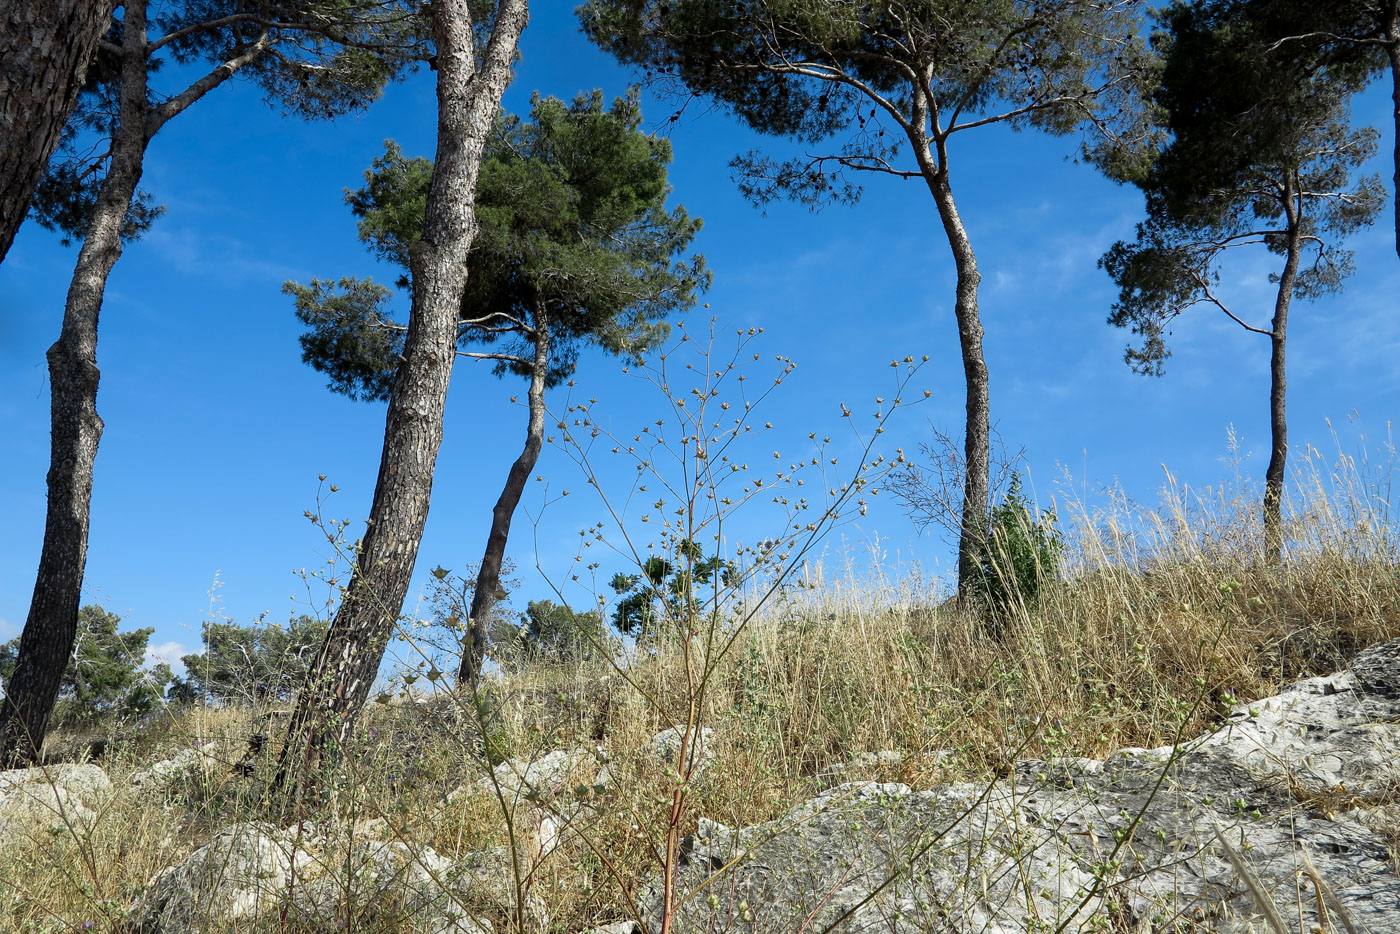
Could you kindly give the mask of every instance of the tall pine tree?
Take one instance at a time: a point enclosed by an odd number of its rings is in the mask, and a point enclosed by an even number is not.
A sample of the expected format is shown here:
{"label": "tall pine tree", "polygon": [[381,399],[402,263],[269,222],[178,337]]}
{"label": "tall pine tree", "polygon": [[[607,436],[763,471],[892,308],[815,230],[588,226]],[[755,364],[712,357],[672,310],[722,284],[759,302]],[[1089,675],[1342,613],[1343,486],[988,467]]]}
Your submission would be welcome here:
{"label": "tall pine tree", "polygon": [[[138,191],[147,149],[163,127],[234,76],[252,80],[289,111],[308,117],[330,117],[367,106],[388,80],[426,55],[417,3],[407,0],[202,0],[156,5],[157,15],[148,19],[149,0],[125,0],[90,70],[87,93],[70,119],[68,154],[52,163],[34,205],[41,222],[82,240],[58,339],[47,351],[51,389],[51,453],[45,530],[34,591],[22,635],[17,668],[0,713],[0,764],[32,762],[42,741],[73,643],[87,551],[94,460],[103,427],[96,405],[99,376],[96,358],[99,316],[107,281],[126,241],[138,235],[159,214]],[[166,60],[210,69],[183,89],[158,94],[151,77]],[[83,131],[94,131],[108,146],[86,159]]]}
{"label": "tall pine tree", "polygon": [[[1140,336],[1141,346],[1128,348],[1124,359],[1138,372],[1158,376],[1171,352],[1165,339],[1172,323],[1193,305],[1212,307],[1246,330],[1270,341],[1269,413],[1271,446],[1263,499],[1264,556],[1270,564],[1281,564],[1284,544],[1282,506],[1287,457],[1286,359],[1289,316],[1294,298],[1310,299],[1339,290],[1351,269],[1351,255],[1337,246],[1342,238],[1374,220],[1383,207],[1385,192],[1377,177],[1354,177],[1360,166],[1375,152],[1377,133],[1348,127],[1347,99],[1353,88],[1350,75],[1320,70],[1304,84],[1277,81],[1281,49],[1242,22],[1238,5],[1176,3],[1159,15],[1163,28],[1155,37],[1163,53],[1161,80],[1155,92],[1156,114],[1167,130],[1164,147],[1105,162],[1110,173],[1134,182],[1145,192],[1148,216],[1133,242],[1118,242],[1100,261],[1121,289],[1109,321]],[[1238,250],[1261,247],[1279,257],[1268,324],[1227,298],[1221,269]]]}
{"label": "tall pine tree", "polygon": [[852,174],[871,173],[921,181],[928,190],[957,272],[953,306],[965,383],[964,464],[958,570],[960,594],[972,584],[989,523],[990,395],[979,294],[982,272],[956,196],[957,144],[963,133],[998,124],[1064,134],[1087,122],[1104,128],[1126,90],[1138,57],[1138,0],[1027,0],[1023,2],[946,3],[939,0],[858,0],[834,4],[792,0],[722,3],[711,0],[589,0],[578,9],[587,36],[622,62],[638,66],[659,86],[715,100],[760,133],[829,148],[819,154],[783,161],[756,152],[734,159],[743,193],[758,204],[783,196],[814,206],[860,195]]}
{"label": "tall pine tree", "polygon": [[[546,418],[545,390],[574,374],[582,347],[590,345],[634,361],[667,335],[666,316],[691,306],[710,279],[701,256],[683,256],[701,225],[681,208],[667,210],[669,141],[640,131],[642,116],[635,93],[605,106],[601,91],[567,103],[536,95],[529,120],[502,115],[485,147],[475,204],[480,229],[468,259],[468,278],[458,322],[460,356],[493,363],[496,375],[512,374],[528,379],[527,426],[523,448],[511,466],[495,506],[470,608],[471,637],[457,674],[461,683],[474,683],[483,664],[512,518],[543,447]],[[300,318],[312,328],[302,339],[306,362],[330,374],[332,388],[360,398],[386,398],[401,350],[402,328],[385,316],[386,291],[366,280],[343,280],[339,286],[289,284]],[[418,237],[432,169],[430,160],[405,158],[393,144],[367,174],[365,187],[348,195],[363,237],[378,254],[407,268],[409,245]]]}
{"label": "tall pine tree", "polygon": [[528,19],[528,0],[497,0],[483,21],[476,18],[481,0],[436,0],[431,9],[437,80],[437,144],[432,177],[424,202],[421,235],[408,245],[407,256],[412,297],[399,366],[390,389],[383,448],[372,504],[353,575],[298,699],[281,754],[277,782],[294,808],[316,790],[322,760],[336,755],[350,735],[374,681],[408,589],[428,513],[437,453],[441,443],[447,390],[456,356],[459,311],[467,281],[467,258],[479,228],[473,208],[482,154],[511,75],[519,39]]}

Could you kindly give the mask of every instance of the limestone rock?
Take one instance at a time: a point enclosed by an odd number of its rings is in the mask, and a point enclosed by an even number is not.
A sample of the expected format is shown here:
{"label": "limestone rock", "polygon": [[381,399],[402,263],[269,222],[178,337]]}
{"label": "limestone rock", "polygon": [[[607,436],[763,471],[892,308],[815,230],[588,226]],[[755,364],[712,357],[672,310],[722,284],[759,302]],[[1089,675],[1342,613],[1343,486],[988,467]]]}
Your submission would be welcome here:
{"label": "limestone rock", "polygon": [[[1358,930],[1400,934],[1400,881],[1377,827],[1392,815],[1400,737],[1400,644],[1399,640],[1361,654],[1350,672],[1301,682],[1276,697],[1240,707],[1221,729],[1175,748],[1121,751],[1105,761],[1070,759],[1022,762],[1000,782],[951,784],[917,792],[899,784],[847,783],[807,802],[775,822],[737,830],[706,822],[692,840],[677,882],[683,894],[720,875],[678,909],[671,929],[679,934],[717,930],[743,932],[941,930],[963,934],[1017,934],[1056,929],[1172,930],[1177,927],[1224,932],[1264,931],[1263,913],[1243,873],[1252,875],[1294,931],[1341,930],[1334,903],[1325,903],[1331,918],[1319,918],[1320,899],[1307,875],[1315,867]],[[649,931],[660,931],[662,893],[658,879],[645,889],[638,904]]]}
{"label": "limestone rock", "polygon": [[[679,729],[668,729],[657,733],[645,742],[640,749],[640,759],[674,771],[681,746],[682,734]],[[707,727],[701,729],[693,736],[686,754],[692,758],[695,776],[701,775],[714,759],[713,742],[713,729]],[[618,780],[620,771],[615,764],[608,763],[599,771],[595,784],[600,787],[609,786]]]}
{"label": "limestone rock", "polygon": [[328,931],[348,918],[362,924],[367,915],[387,920],[414,934],[495,934],[491,922],[466,910],[481,882],[468,872],[468,864],[457,865],[428,848],[412,848],[405,843],[334,838],[308,821],[284,831],[267,824],[242,824],[227,828],[181,863],[158,874],[132,912],[132,934],[217,934],[246,925],[252,927],[277,914]]}
{"label": "limestone rock", "polygon": [[558,750],[535,758],[522,758],[505,761],[495,767],[491,777],[482,778],[470,784],[460,786],[446,796],[450,802],[469,792],[496,796],[498,787],[501,795],[512,804],[522,799],[534,801],[552,796],[563,788],[571,774],[592,758],[581,751]]}
{"label": "limestone rock", "polygon": [[298,913],[314,919],[326,920],[355,915],[361,907],[380,913],[391,912],[398,918],[408,919],[415,934],[493,934],[493,924],[472,914],[464,906],[463,890],[470,886],[452,862],[429,848],[412,848],[403,842],[356,841],[347,853],[334,856],[311,883],[296,890],[293,900]]}
{"label": "limestone rock", "polygon": [[184,749],[171,758],[159,761],[147,768],[132,774],[131,781],[134,786],[161,787],[180,780],[212,777],[223,764],[218,755],[217,745],[211,743],[192,748]]}
{"label": "limestone rock", "polygon": [[182,863],[158,873],[133,913],[132,931],[136,934],[207,934],[228,930],[231,923],[250,920],[287,900],[294,870],[305,864],[306,856],[283,834],[268,824],[246,823],[226,828]]}
{"label": "limestone rock", "polygon": [[[667,730],[657,733],[645,744],[643,751],[668,767],[675,768],[682,743],[683,736],[680,729]],[[691,739],[691,746],[687,751],[693,762],[696,776],[701,774],[714,759],[713,744],[713,729],[706,727],[699,730]]]}
{"label": "limestone rock", "polygon": [[92,810],[110,789],[110,780],[101,768],[92,764],[70,765],[64,764],[0,772],[0,845],[9,845],[34,832],[86,832],[96,818]]}

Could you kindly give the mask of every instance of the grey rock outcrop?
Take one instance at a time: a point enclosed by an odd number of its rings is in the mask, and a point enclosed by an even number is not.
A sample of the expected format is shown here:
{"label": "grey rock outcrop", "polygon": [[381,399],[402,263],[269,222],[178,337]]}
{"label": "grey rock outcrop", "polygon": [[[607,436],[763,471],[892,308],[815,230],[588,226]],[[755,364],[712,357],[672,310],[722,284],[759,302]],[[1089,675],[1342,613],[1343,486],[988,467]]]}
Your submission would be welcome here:
{"label": "grey rock outcrop", "polygon": [[312,882],[298,890],[293,897],[295,913],[317,919],[334,919],[346,913],[346,905],[389,907],[399,917],[412,920],[412,929],[419,934],[492,934],[494,925],[464,909],[460,892],[471,887],[461,884],[461,869],[429,848],[412,848],[403,842],[358,841]]}
{"label": "grey rock outcrop", "polygon": [[151,881],[141,902],[134,908],[132,929],[137,934],[201,934],[227,930],[232,923],[252,919],[286,901],[295,869],[307,861],[293,840],[268,824],[248,823],[228,827],[178,865],[165,869]]}
{"label": "grey rock outcrop", "polygon": [[274,916],[329,930],[350,917],[362,923],[366,913],[391,921],[416,934],[493,934],[493,924],[467,908],[490,898],[469,859],[456,864],[427,847],[413,848],[404,843],[373,840],[334,840],[308,822],[286,830],[259,823],[240,824],[225,829],[179,864],[157,875],[131,913],[133,934],[217,934]]}
{"label": "grey rock outcrop", "polygon": [[0,772],[0,845],[7,846],[34,832],[81,833],[90,828],[95,818],[94,809],[110,789],[110,780],[99,766],[88,764],[64,764]]}
{"label": "grey rock outcrop", "polygon": [[211,777],[225,765],[219,757],[217,745],[204,744],[193,748],[183,749],[170,759],[158,761],[147,768],[133,773],[131,783],[135,786],[158,787],[165,786],[177,781]]}
{"label": "grey rock outcrop", "polygon": [[[640,747],[637,762],[674,771],[677,766],[683,735],[680,729],[666,729],[655,734]],[[693,776],[698,777],[709,767],[715,757],[712,728],[705,727],[694,732],[686,749],[686,753]],[[611,786],[621,778],[620,770],[612,763],[607,763],[599,770],[595,783],[599,787]]]}
{"label": "grey rock outcrop", "polygon": [[[994,783],[962,783],[917,792],[899,784],[847,783],[799,806],[777,821],[737,831],[704,821],[679,872],[678,892],[698,892],[676,909],[673,932],[782,932],[831,929],[841,934],[934,930],[973,934],[1020,934],[1048,930],[1163,930],[1260,931],[1269,899],[1293,931],[1342,930],[1337,908],[1362,931],[1400,933],[1400,881],[1375,821],[1400,789],[1400,644],[1399,640],[1362,653],[1349,672],[1301,682],[1277,696],[1238,708],[1221,729],[1176,748],[1122,751],[1103,762],[1085,759],[1020,762],[1009,777]],[[662,892],[657,880],[645,890],[638,905],[650,931],[660,931]],[[1314,871],[1336,897],[1317,892]]]}
{"label": "grey rock outcrop", "polygon": [[569,777],[592,761],[592,757],[581,751],[558,750],[533,758],[510,759],[497,765],[490,775],[460,786],[447,794],[446,800],[451,801],[468,794],[479,794],[494,797],[499,796],[512,806],[522,801],[538,801],[552,796],[562,790]]}
{"label": "grey rock outcrop", "polygon": [[[682,747],[683,733],[680,728],[664,730],[651,737],[643,748],[643,754],[648,755],[673,770],[678,764],[677,760]],[[686,754],[698,776],[714,760],[713,743],[713,729],[707,727],[700,729],[693,734]]]}

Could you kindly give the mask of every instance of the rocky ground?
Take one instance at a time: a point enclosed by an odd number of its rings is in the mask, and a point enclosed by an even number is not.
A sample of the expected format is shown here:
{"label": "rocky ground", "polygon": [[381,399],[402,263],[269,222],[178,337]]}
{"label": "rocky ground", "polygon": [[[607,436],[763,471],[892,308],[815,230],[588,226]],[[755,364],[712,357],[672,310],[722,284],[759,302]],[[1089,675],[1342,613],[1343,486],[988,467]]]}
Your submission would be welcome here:
{"label": "rocky ground", "polygon": [[[831,769],[833,787],[767,824],[731,829],[704,818],[683,845],[673,884],[672,932],[926,932],[1021,934],[1061,930],[1151,931],[1400,932],[1400,878],[1395,867],[1400,832],[1400,639],[1362,652],[1347,671],[1298,683],[1279,694],[1235,709],[1220,729],[1173,747],[1121,750],[1104,761],[1074,758],[1019,761],[997,780],[914,789],[904,784],[842,781],[842,768]],[[450,794],[490,794],[520,802],[517,852],[495,847],[451,858],[390,834],[384,820],[339,825],[238,823],[222,828],[185,859],[159,872],[125,913],[130,931],[146,934],[278,930],[333,930],[350,905],[371,906],[391,929],[439,934],[483,934],[509,924],[551,930],[550,911],[529,884],[571,833],[578,808],[549,790],[587,771],[590,799],[604,802],[623,780],[585,748],[501,764],[491,776]],[[80,839],[112,796],[152,793],[178,776],[229,767],[201,748],[148,767],[119,789],[97,764],[72,764],[0,773],[0,847],[39,833]],[[665,923],[665,880],[659,875],[639,891],[633,916],[596,931],[657,933]],[[649,753],[663,763],[678,747],[673,733],[654,736]],[[878,750],[868,755],[876,763],[899,756]]]}

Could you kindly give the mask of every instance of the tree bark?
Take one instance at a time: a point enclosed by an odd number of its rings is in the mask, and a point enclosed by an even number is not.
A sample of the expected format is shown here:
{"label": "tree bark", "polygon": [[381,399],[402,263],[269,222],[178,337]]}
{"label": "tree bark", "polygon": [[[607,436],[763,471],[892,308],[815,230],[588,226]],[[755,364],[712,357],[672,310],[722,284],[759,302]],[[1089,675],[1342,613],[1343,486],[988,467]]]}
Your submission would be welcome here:
{"label": "tree bark", "polygon": [[464,653],[458,673],[458,683],[474,687],[479,679],[486,651],[492,614],[500,587],[500,576],[513,515],[542,450],[546,414],[544,395],[549,363],[550,325],[544,304],[537,300],[532,322],[535,350],[528,393],[528,423],[524,448],[510,468],[504,488],[493,509],[491,526],[476,582],[470,611],[471,643]]}
{"label": "tree bark", "polygon": [[958,593],[960,598],[968,597],[968,588],[974,579],[986,538],[990,493],[990,423],[989,376],[983,352],[983,327],[980,321],[978,294],[980,279],[975,253],[961,218],[949,181],[945,153],[935,169],[926,156],[920,163],[930,162],[923,173],[936,204],[954,260],[957,274],[955,310],[965,382],[965,477],[958,554]]}
{"label": "tree bark", "polygon": [[1396,252],[1400,257],[1400,15],[1397,15],[1397,5],[1392,3],[1385,31],[1386,47],[1392,79],[1393,122],[1393,152],[1392,156],[1393,182],[1392,194]]}
{"label": "tree bark", "polygon": [[404,355],[389,402],[381,463],[367,529],[349,587],[299,697],[281,755],[277,781],[294,807],[315,786],[315,766],[350,737],[358,712],[367,699],[409,585],[428,511],[435,461],[442,437],[445,400],[456,351],[457,320],[466,279],[466,258],[477,228],[472,205],[482,150],[510,75],[514,52],[528,15],[527,0],[501,0],[480,72],[475,66],[470,0],[438,0],[433,5],[433,31],[437,54],[438,140],[422,238],[410,248],[412,298]]}
{"label": "tree bark", "polygon": [[139,183],[147,140],[144,124],[146,93],[146,28],[144,2],[126,3],[119,126],[112,144],[112,156],[70,283],[60,336],[47,352],[51,389],[51,464],[47,479],[48,497],[45,530],[34,591],[21,639],[17,666],[0,713],[0,761],[10,766],[36,761],[74,642],[87,549],[94,461],[104,425],[95,407],[100,372],[96,363],[98,320],[107,280],[122,251],[121,233],[129,205]]}
{"label": "tree bark", "polygon": [[62,130],[77,101],[90,62],[110,23],[116,0],[14,0],[0,16],[0,262],[5,257],[27,213],[32,196],[59,141]]}
{"label": "tree bark", "polygon": [[94,462],[103,426],[95,408],[99,374],[96,362],[98,321],[108,278],[122,252],[122,229],[143,171],[144,156],[150,141],[166,123],[263,54],[270,40],[268,33],[175,96],[153,107],[148,104],[149,48],[147,29],[147,0],[124,0],[118,123],[111,144],[110,159],[70,284],[59,340],[48,350],[51,390],[51,459],[45,532],[33,597],[23,633],[16,670],[0,714],[0,762],[22,763],[37,758],[74,640],[87,550]]}
{"label": "tree bark", "polygon": [[1266,473],[1264,500],[1265,561],[1272,567],[1282,566],[1283,533],[1282,528],[1282,506],[1287,455],[1286,396],[1287,385],[1285,360],[1288,317],[1303,245],[1301,207],[1297,202],[1294,181],[1290,176],[1284,188],[1283,204],[1287,221],[1285,265],[1280,275],[1271,332],[1270,402],[1271,454]]}

